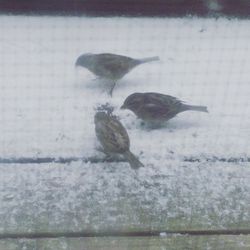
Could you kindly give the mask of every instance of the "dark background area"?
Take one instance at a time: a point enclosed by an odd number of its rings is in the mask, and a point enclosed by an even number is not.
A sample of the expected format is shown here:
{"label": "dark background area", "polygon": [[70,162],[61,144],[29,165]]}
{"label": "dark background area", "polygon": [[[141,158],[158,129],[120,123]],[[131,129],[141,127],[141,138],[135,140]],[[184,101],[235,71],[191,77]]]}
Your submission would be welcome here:
{"label": "dark background area", "polygon": [[0,13],[17,14],[28,14],[51,15],[78,15],[101,16],[110,16],[114,15],[119,16],[185,16],[189,15],[206,16],[217,16],[222,15],[232,17],[239,17],[250,18],[250,0],[8,0],[0,0]]}

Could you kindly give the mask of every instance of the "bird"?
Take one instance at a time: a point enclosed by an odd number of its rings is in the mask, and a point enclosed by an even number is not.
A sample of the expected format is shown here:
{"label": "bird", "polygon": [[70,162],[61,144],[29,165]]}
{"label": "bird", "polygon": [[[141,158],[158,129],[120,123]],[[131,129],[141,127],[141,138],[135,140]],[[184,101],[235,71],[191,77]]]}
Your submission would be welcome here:
{"label": "bird", "polygon": [[134,93],[128,96],[121,107],[121,109],[127,109],[132,111],[137,117],[150,124],[155,125],[159,125],[166,121],[167,121],[174,117],[179,113],[186,111],[192,110],[193,111],[208,112],[207,107],[205,106],[198,106],[185,104],[177,98],[172,96],[159,93],[149,92],[144,93]]}
{"label": "bird", "polygon": [[119,154],[123,155],[133,169],[137,169],[144,166],[130,150],[130,140],[128,134],[126,130],[122,124],[116,117],[111,114],[107,114],[106,112],[99,111],[94,115],[95,130],[97,138],[102,146],[103,152],[109,155],[115,154]]}
{"label": "bird", "polygon": [[95,75],[103,79],[111,81],[112,86],[109,92],[110,96],[112,96],[113,90],[116,84],[116,82],[138,65],[152,61],[156,61],[160,60],[158,56],[151,57],[140,59],[134,59],[126,56],[108,53],[95,54],[91,53],[87,53],[79,56],[76,61],[75,64],[76,67],[80,66],[86,68]]}

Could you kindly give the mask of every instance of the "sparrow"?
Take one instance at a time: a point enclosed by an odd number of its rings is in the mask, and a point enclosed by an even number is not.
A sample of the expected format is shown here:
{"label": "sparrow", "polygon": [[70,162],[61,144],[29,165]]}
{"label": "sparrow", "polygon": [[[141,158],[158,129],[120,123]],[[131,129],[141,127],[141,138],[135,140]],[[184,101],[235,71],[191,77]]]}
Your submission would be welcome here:
{"label": "sparrow", "polygon": [[153,61],[159,60],[159,57],[155,56],[156,57],[150,57],[142,59],[135,59],[125,56],[108,53],[96,54],[88,53],[79,56],[76,61],[75,64],[76,67],[79,66],[86,68],[91,72],[97,76],[103,79],[111,81],[112,85],[111,89],[110,89],[109,93],[112,97],[113,90],[116,84],[116,82],[129,72],[135,67],[141,64]]}
{"label": "sparrow", "polygon": [[94,119],[96,135],[99,141],[103,148],[104,153],[108,155],[119,154],[123,155],[133,169],[137,169],[144,166],[130,150],[130,140],[127,131],[121,123],[116,117],[111,114],[106,114],[108,113],[98,111],[95,115]]}
{"label": "sparrow", "polygon": [[128,109],[132,111],[136,116],[146,122],[150,122],[160,124],[165,121],[167,121],[174,117],[179,113],[192,110],[193,111],[208,112],[207,107],[205,106],[198,106],[185,104],[179,100],[175,97],[158,93],[149,92],[147,93],[134,93],[128,96],[121,107],[121,109]]}

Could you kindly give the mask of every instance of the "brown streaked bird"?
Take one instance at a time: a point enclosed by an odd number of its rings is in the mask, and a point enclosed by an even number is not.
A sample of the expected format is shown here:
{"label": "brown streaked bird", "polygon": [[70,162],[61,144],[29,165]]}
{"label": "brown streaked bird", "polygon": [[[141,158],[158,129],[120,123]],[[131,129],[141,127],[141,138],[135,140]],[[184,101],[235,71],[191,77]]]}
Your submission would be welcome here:
{"label": "brown streaked bird", "polygon": [[181,112],[188,111],[193,111],[208,112],[208,111],[206,106],[202,106],[188,105],[179,100],[175,97],[158,93],[149,92],[147,93],[134,93],[130,95],[125,99],[124,103],[121,107],[121,109],[128,109],[134,112],[137,117],[147,122],[152,123],[159,124],[172,118]]}
{"label": "brown streaked bird", "polygon": [[155,56],[156,57],[150,57],[142,59],[135,59],[125,56],[108,53],[96,54],[88,53],[82,55],[78,57],[76,61],[75,66],[79,66],[84,67],[100,78],[108,80],[112,82],[112,86],[109,93],[112,97],[112,93],[117,81],[130,71],[135,67],[141,64],[153,61],[159,60],[159,57]]}
{"label": "brown streaked bird", "polygon": [[138,160],[134,154],[130,152],[130,142],[128,134],[126,130],[118,119],[110,114],[106,114],[105,112],[97,112],[94,118],[96,135],[102,146],[104,151],[107,155],[114,154],[119,154],[123,155],[133,169],[138,169],[144,165]]}

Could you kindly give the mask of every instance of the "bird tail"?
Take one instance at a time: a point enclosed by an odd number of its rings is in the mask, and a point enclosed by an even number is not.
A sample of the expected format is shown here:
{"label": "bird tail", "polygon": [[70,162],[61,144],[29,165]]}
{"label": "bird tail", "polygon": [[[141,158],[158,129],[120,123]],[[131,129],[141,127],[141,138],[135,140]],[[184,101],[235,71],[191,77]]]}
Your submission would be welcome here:
{"label": "bird tail", "polygon": [[139,167],[144,167],[144,166],[137,158],[134,154],[129,151],[126,151],[124,154],[124,156],[129,163],[131,167],[131,168],[136,169],[141,168]]}
{"label": "bird tail", "polygon": [[155,57],[151,57],[140,59],[140,61],[139,59],[140,63],[145,63],[153,61],[158,61],[161,59],[157,56],[153,56]]}
{"label": "bird tail", "polygon": [[202,106],[190,105],[184,105],[184,112],[186,110],[190,110],[204,112],[208,113],[208,110],[206,106]]}

